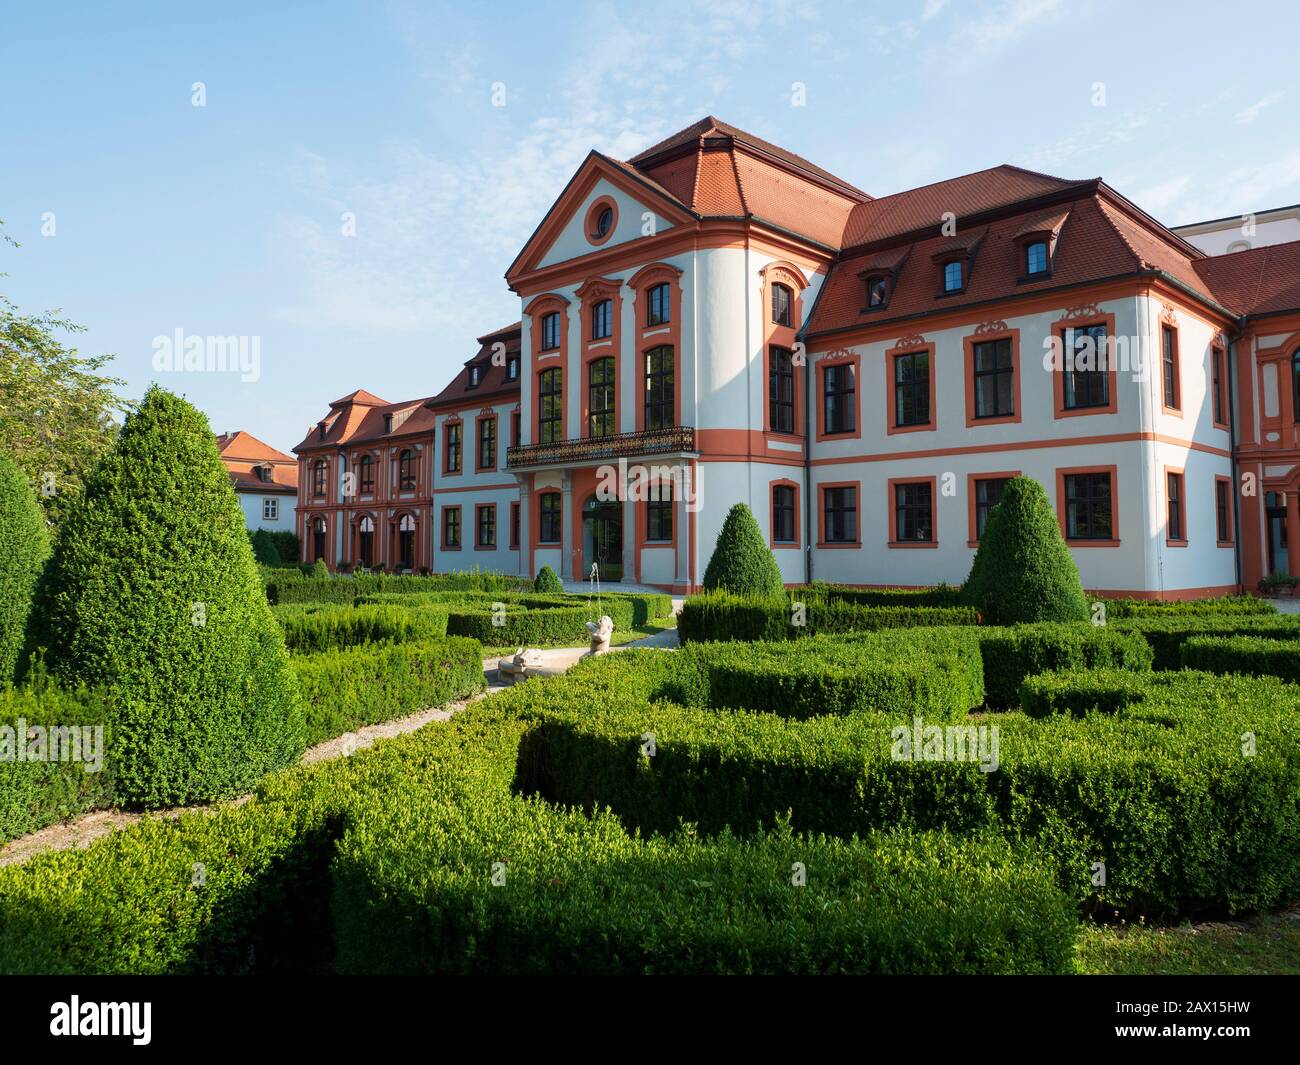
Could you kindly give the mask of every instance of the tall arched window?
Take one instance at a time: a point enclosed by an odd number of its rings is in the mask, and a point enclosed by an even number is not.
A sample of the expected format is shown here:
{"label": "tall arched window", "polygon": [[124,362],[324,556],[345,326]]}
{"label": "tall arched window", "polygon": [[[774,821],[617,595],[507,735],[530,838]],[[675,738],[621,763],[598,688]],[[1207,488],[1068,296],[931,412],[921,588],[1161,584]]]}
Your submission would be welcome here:
{"label": "tall arched window", "polygon": [[312,561],[325,560],[326,550],[326,523],[324,518],[318,517],[313,520],[312,531]]}
{"label": "tall arched window", "polygon": [[589,365],[589,436],[595,438],[613,436],[616,432],[616,385],[615,360],[610,356],[591,361]]}
{"label": "tall arched window", "polygon": [[645,406],[644,429],[649,430],[663,429],[675,425],[674,351],[671,346],[659,346],[645,353]]}
{"label": "tall arched window", "polygon": [[371,455],[363,455],[359,463],[359,490],[362,495],[373,494],[375,488],[374,461]]}
{"label": "tall arched window", "polygon": [[399,490],[408,491],[416,489],[416,480],[417,460],[414,452],[410,449],[404,449],[399,456]]}
{"label": "tall arched window", "polygon": [[399,521],[398,532],[400,565],[402,569],[409,570],[414,568],[416,524],[414,518],[409,515],[405,515]]}
{"label": "tall arched window", "polygon": [[373,567],[374,561],[374,522],[371,517],[366,516],[361,519],[358,527],[359,535],[359,560],[361,565],[368,569]]}
{"label": "tall arched window", "polygon": [[563,385],[562,371],[559,367],[546,370],[539,375],[538,408],[538,432],[539,442],[544,444],[561,442],[564,438],[562,389]]}
{"label": "tall arched window", "polygon": [[327,475],[327,464],[325,460],[319,459],[313,464],[312,479],[313,487],[312,491],[313,497],[322,498],[326,497]]}

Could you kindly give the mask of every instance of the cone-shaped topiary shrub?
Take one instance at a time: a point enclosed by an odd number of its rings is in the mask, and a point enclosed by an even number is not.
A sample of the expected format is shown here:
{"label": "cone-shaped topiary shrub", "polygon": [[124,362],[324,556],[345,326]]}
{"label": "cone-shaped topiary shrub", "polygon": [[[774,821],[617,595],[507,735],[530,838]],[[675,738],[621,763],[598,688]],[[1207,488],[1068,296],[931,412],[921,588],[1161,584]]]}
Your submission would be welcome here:
{"label": "cone-shaped topiary shrub", "polygon": [[246,534],[243,515],[205,417],[185,400],[154,386],[125,424],[115,447],[89,475],[84,495],[67,518],[40,583],[29,626],[28,647],[44,646],[50,672],[69,681],[103,687],[108,692],[113,729],[112,760],[118,801],[155,806],[221,798],[246,791],[260,775],[294,762],[304,747],[305,725],[298,689],[279,626],[272,617]]}
{"label": "cone-shaped topiary shrub", "polygon": [[1078,569],[1060,532],[1057,517],[1042,486],[1029,477],[1016,477],[1009,481],[998,504],[991,510],[979,547],[963,589],[967,601],[979,609],[987,623],[1005,625],[1030,622],[1087,620],[1089,612]]}
{"label": "cone-shaped topiary shrub", "polygon": [[50,552],[48,529],[43,511],[27,478],[7,456],[0,455],[0,686],[14,678],[23,647],[25,632],[36,584]]}
{"label": "cone-shaped topiary shrub", "polygon": [[784,585],[779,567],[749,506],[738,502],[729,510],[704,575],[703,586],[704,591],[722,590],[738,595],[779,596],[783,594]]}
{"label": "cone-shaped topiary shrub", "polygon": [[549,565],[544,565],[538,572],[534,582],[534,591],[538,593],[563,593],[564,589],[560,579]]}
{"label": "cone-shaped topiary shrub", "polygon": [[275,541],[267,530],[262,529],[252,533],[250,539],[255,561],[264,565],[277,566],[281,564],[282,560]]}
{"label": "cone-shaped topiary shrub", "polygon": [[314,578],[322,580],[329,580],[331,575],[328,567],[326,563],[323,559],[317,559],[311,566],[310,571],[310,575]]}

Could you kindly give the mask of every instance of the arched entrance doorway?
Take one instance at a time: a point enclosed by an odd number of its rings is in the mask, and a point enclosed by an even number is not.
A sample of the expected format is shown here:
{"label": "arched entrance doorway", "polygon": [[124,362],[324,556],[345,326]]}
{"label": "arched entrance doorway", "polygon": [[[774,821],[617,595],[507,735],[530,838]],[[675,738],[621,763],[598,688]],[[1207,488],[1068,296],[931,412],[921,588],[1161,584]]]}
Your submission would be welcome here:
{"label": "arched entrance doorway", "polygon": [[590,575],[592,562],[598,563],[600,579],[604,582],[621,581],[623,573],[623,545],[622,504],[617,501],[599,501],[594,496],[588,500],[583,509],[583,571],[579,577],[585,581]]}
{"label": "arched entrance doorway", "polygon": [[402,516],[398,524],[398,551],[399,565],[402,570],[414,570],[416,531],[416,522],[410,514]]}
{"label": "arched entrance doorway", "polygon": [[365,516],[360,520],[358,528],[359,544],[359,562],[366,570],[374,567],[374,520],[369,516]]}
{"label": "arched entrance doorway", "polygon": [[312,524],[312,561],[325,560],[326,552],[326,523],[323,517],[316,517]]}

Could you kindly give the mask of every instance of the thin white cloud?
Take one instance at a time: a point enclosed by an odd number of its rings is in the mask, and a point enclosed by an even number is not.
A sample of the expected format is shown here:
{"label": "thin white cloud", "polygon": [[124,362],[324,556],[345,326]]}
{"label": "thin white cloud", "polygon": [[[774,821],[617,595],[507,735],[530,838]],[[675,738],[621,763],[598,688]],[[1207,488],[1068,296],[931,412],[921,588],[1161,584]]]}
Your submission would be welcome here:
{"label": "thin white cloud", "polygon": [[1181,203],[1192,183],[1189,175],[1178,175],[1142,190],[1134,197],[1135,202],[1144,209],[1154,213],[1162,213],[1172,206]]}
{"label": "thin white cloud", "polygon": [[1281,101],[1284,94],[1280,92],[1275,92],[1264,97],[1235,114],[1234,119],[1237,124],[1242,125],[1254,122],[1261,112]]}
{"label": "thin white cloud", "polygon": [[1112,117],[1099,108],[1090,118],[1082,122],[1073,130],[1054,141],[1028,148],[1016,161],[1029,168],[1058,174],[1062,168],[1081,167],[1088,172],[1060,176],[1093,176],[1106,173],[1110,168],[1111,157],[1130,154],[1127,147],[1136,140],[1140,132],[1150,124],[1153,113],[1130,111]]}

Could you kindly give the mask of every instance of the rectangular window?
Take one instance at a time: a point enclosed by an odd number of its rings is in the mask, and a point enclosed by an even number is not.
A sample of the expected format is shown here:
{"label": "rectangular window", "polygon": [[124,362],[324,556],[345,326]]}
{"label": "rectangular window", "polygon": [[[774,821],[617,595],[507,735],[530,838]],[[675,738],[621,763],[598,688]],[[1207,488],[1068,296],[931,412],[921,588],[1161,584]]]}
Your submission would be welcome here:
{"label": "rectangular window", "polygon": [[481,470],[494,469],[497,463],[497,438],[496,429],[497,421],[495,417],[482,418],[478,423],[477,462],[477,468]]}
{"label": "rectangular window", "polygon": [[520,545],[520,503],[513,501],[510,505],[510,538],[509,545],[511,549],[518,549]]}
{"label": "rectangular window", "polygon": [[895,485],[895,543],[928,543],[934,540],[931,486],[928,481]]}
{"label": "rectangular window", "polygon": [[1026,251],[1026,272],[1029,276],[1046,273],[1048,264],[1048,245],[1040,240],[1028,244]]}
{"label": "rectangular window", "polygon": [[608,299],[598,301],[592,308],[591,327],[591,337],[594,341],[611,337],[612,301]]}
{"label": "rectangular window", "polygon": [[857,489],[851,485],[841,487],[828,487],[823,489],[823,524],[825,539],[827,543],[853,543],[857,541]]}
{"label": "rectangular window", "polygon": [[931,417],[930,404],[930,369],[928,351],[894,355],[895,427],[903,427],[930,424]]}
{"label": "rectangular window", "polygon": [[1186,541],[1186,535],[1184,508],[1183,475],[1179,473],[1169,472],[1166,477],[1167,483],[1167,539],[1171,541]]}
{"label": "rectangular window", "polygon": [[560,312],[549,312],[542,317],[541,351],[557,350],[560,346]]}
{"label": "rectangular window", "polygon": [[789,327],[792,323],[792,294],[790,289],[784,285],[777,284],[772,286],[772,323]]}
{"label": "rectangular window", "polygon": [[1215,480],[1216,526],[1216,534],[1218,542],[1222,544],[1232,542],[1232,536],[1230,487],[1231,483],[1227,478]]}
{"label": "rectangular window", "polygon": [[521,415],[519,411],[515,411],[511,413],[511,432],[510,445],[516,447],[521,446]]}
{"label": "rectangular window", "polygon": [[1005,487],[1009,482],[1009,478],[988,478],[975,480],[976,540],[982,539],[989,515],[994,507],[1000,502]]}
{"label": "rectangular window", "polygon": [[1177,344],[1176,332],[1170,325],[1162,325],[1161,330],[1162,376],[1165,407],[1175,409],[1179,407]]}
{"label": "rectangular window", "polygon": [[668,323],[670,319],[669,285],[665,282],[654,285],[647,292],[647,326],[655,326]]}
{"label": "rectangular window", "polygon": [[1063,389],[1064,407],[1068,410],[1110,406],[1108,339],[1105,324],[1099,324],[1084,327],[1066,329],[1064,335],[1064,349],[1065,359]]}
{"label": "rectangular window", "polygon": [[459,507],[448,507],[443,509],[443,547],[454,549],[461,547],[461,512]]}
{"label": "rectangular window", "polygon": [[563,420],[562,371],[558,368],[551,368],[539,374],[538,414],[539,442],[545,444],[562,442],[564,435]]}
{"label": "rectangular window", "polygon": [[674,349],[670,346],[660,346],[645,353],[645,398],[644,429],[649,430],[665,429],[675,425],[675,402]]}
{"label": "rectangular window", "polygon": [[1112,525],[1112,491],[1111,476],[1108,471],[1082,474],[1069,475],[1064,478],[1066,505],[1066,539],[1071,540],[1111,540],[1115,537]]}
{"label": "rectangular window", "polygon": [[769,352],[769,432],[793,433],[795,429],[794,378],[793,355],[789,349],[773,346]]}
{"label": "rectangular window", "polygon": [[671,484],[661,484],[650,487],[650,497],[647,502],[647,542],[671,542],[673,538],[673,522]]}
{"label": "rectangular window", "polygon": [[506,369],[506,381],[513,381],[518,379],[519,373],[520,360],[518,356],[511,356],[507,358]]}
{"label": "rectangular window", "polygon": [[476,506],[476,546],[480,548],[496,548],[496,506],[492,504]]}
{"label": "rectangular window", "polygon": [[943,276],[943,286],[945,292],[955,292],[963,289],[963,264],[959,259],[945,264]]}
{"label": "rectangular window", "polygon": [[1015,413],[1014,406],[1014,370],[1011,338],[1002,338],[973,344],[973,364],[975,411],[975,418],[1013,417]]}
{"label": "rectangular window", "polygon": [[461,435],[462,429],[461,423],[447,423],[445,429],[445,439],[446,455],[445,468],[447,473],[457,473],[461,471],[462,441]]}
{"label": "rectangular window", "polygon": [[1226,357],[1224,350],[1214,346],[1211,350],[1212,400],[1212,412],[1213,422],[1217,425],[1227,425],[1224,389],[1225,376],[1224,374]]}
{"label": "rectangular window", "polygon": [[375,489],[374,462],[370,456],[364,456],[360,463],[360,494],[364,496],[372,495]]}
{"label": "rectangular window", "polygon": [[777,543],[796,543],[796,492],[794,487],[787,485],[775,485],[772,490],[772,540]]}
{"label": "rectangular window", "polygon": [[855,388],[854,367],[851,363],[825,367],[823,374],[824,402],[824,432],[828,434],[855,432]]}
{"label": "rectangular window", "polygon": [[279,514],[279,502],[277,498],[263,498],[262,516],[264,520],[278,520]]}
{"label": "rectangular window", "polygon": [[539,496],[539,511],[540,515],[539,530],[539,543],[559,543],[561,539],[561,493],[551,492]]}

